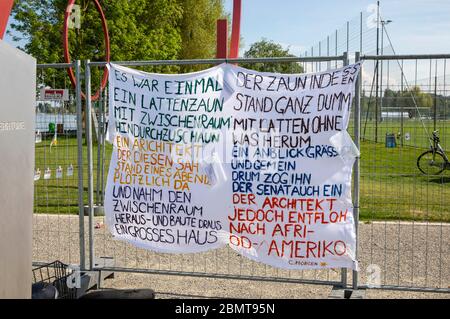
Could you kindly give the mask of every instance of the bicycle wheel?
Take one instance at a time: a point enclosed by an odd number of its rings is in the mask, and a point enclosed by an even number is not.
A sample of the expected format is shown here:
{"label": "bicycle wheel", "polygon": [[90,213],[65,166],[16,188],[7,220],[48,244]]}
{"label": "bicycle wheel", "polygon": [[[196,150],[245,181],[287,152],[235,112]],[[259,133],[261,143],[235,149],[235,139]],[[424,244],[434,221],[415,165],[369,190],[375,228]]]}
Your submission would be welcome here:
{"label": "bicycle wheel", "polygon": [[419,169],[423,174],[430,175],[437,175],[443,172],[446,166],[446,162],[442,153],[438,152],[434,152],[430,150],[430,151],[425,152],[420,155],[417,160],[417,165]]}

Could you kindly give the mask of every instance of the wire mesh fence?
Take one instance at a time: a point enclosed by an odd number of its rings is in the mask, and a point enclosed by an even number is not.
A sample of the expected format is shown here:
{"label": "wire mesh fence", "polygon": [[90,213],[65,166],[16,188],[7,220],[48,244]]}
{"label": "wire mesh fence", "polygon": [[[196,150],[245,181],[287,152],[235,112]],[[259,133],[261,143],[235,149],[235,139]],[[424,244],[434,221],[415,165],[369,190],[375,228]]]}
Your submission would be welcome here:
{"label": "wire mesh fence", "polygon": [[[429,138],[432,131],[439,130],[441,134],[441,139],[444,144],[448,140],[449,100],[448,94],[449,86],[449,76],[447,68],[448,59],[433,59],[398,59],[374,61],[367,61],[364,67],[361,108],[362,112],[362,139],[378,142],[384,140],[387,133],[391,134],[395,133],[397,142],[402,146],[425,148],[430,147]],[[395,132],[387,130],[388,125],[392,131],[395,125]]]}
{"label": "wire mesh fence", "polygon": [[[47,262],[57,260],[63,260],[67,263],[80,263],[80,239],[83,235],[78,216],[80,203],[79,174],[79,166],[80,144],[77,138],[78,125],[77,102],[78,98],[75,90],[71,87],[67,73],[67,68],[73,66],[69,64],[56,64],[52,65],[38,65],[37,75],[36,102],[35,163],[34,193],[33,242],[33,262]],[[86,196],[83,191],[81,196]],[[62,96],[59,92],[64,92]]]}
{"label": "wire mesh fence", "polygon": [[[361,155],[359,246],[360,269],[358,287],[364,286],[398,289],[417,289],[448,292],[450,281],[449,265],[450,215],[448,200],[450,194],[448,172],[436,176],[422,174],[417,166],[417,157],[429,147],[428,138],[435,126],[440,129],[441,143],[444,149],[448,143],[448,111],[447,100],[448,78],[446,68],[448,58],[385,59],[377,64],[374,57],[366,56],[361,77],[360,111]],[[43,141],[36,144],[36,168],[51,168],[51,179],[41,178],[35,182],[35,245],[33,261],[52,261],[57,259],[67,263],[88,263],[95,268],[95,258],[102,256],[113,257],[114,265],[110,270],[118,271],[294,282],[303,282],[329,285],[346,283],[351,275],[339,269],[308,271],[287,271],[250,261],[228,248],[197,254],[162,254],[141,249],[114,240],[104,226],[102,216],[93,217],[93,208],[90,217],[80,218],[76,215],[89,204],[89,192],[93,198],[90,206],[103,206],[103,198],[112,146],[104,141],[107,124],[107,96],[105,92],[98,101],[91,101],[92,119],[92,142],[86,142],[78,136],[81,116],[86,121],[84,113],[78,113],[77,131],[73,133],[72,98],[61,107],[50,107],[41,124],[37,123]],[[292,58],[273,60],[233,60],[248,68],[275,63],[289,65],[290,72],[316,72],[342,66],[346,60],[346,55],[331,58],[319,57]],[[204,60],[200,61],[132,61],[120,63],[148,71],[172,73],[203,69],[222,61]],[[52,120],[62,131],[57,133],[58,144],[50,146],[55,134],[46,129]],[[77,176],[80,152],[83,175]],[[103,67],[105,63],[89,63],[91,69]],[[63,168],[63,178],[56,178],[56,169]],[[352,120],[348,131],[353,135],[355,128]],[[67,86],[71,96],[78,96],[76,91]],[[69,176],[66,169],[73,166],[73,175]],[[91,143],[92,161],[87,155]],[[83,201],[78,200],[80,188]],[[92,83],[95,88],[97,79],[93,78]],[[41,79],[38,84],[49,83]],[[91,160],[91,169],[87,164]]]}
{"label": "wire mesh fence", "polygon": [[[321,40],[315,43],[301,54],[303,56],[318,56],[341,55],[345,52],[359,52],[362,54],[375,54],[377,50],[377,35],[379,40],[381,34],[379,26],[377,26],[377,6],[369,5],[365,11],[361,11],[360,14],[349,20],[329,34]],[[313,71],[317,65],[316,63],[311,66]],[[328,64],[336,64],[331,62]]]}
{"label": "wire mesh fence", "polygon": [[[432,132],[437,130],[444,150],[448,145],[449,135],[448,77],[446,67],[448,56],[436,58],[429,56],[402,57],[398,56],[386,56],[382,59],[375,56],[366,56],[362,76],[361,105],[361,175],[360,198],[360,233],[359,246],[361,266],[360,281],[363,284],[388,288],[407,287],[411,289],[427,288],[448,291],[450,282],[449,246],[450,238],[450,206],[448,201],[450,197],[449,176],[445,170],[438,174],[430,171],[425,174],[420,170],[418,160],[421,154],[430,149]],[[427,168],[438,168],[429,162],[422,162]]]}
{"label": "wire mesh fence", "polygon": [[[289,271],[276,268],[249,260],[228,247],[202,253],[188,254],[170,254],[158,253],[131,246],[124,242],[113,240],[111,235],[105,227],[94,229],[94,256],[108,256],[113,257],[114,267],[108,269],[117,271],[202,276],[220,278],[231,278],[257,280],[265,280],[287,282],[305,282],[317,284],[339,284],[342,278],[341,269],[306,271]],[[309,69],[317,62],[306,59],[289,59],[285,62],[281,59],[263,59],[264,62],[256,60],[252,61],[247,59],[239,65],[250,68],[273,68],[277,69],[277,65],[287,72],[296,73]],[[139,69],[147,71],[159,68],[166,67],[169,72],[177,72],[181,69],[192,69],[199,70],[213,66],[217,62],[213,63],[192,61],[177,65],[174,61],[166,66],[164,61],[156,61],[153,63],[141,62],[132,62],[133,67]],[[340,67],[345,63],[346,56],[331,58],[322,58],[320,65],[324,71],[329,61],[339,60],[335,63]],[[109,161],[111,150],[111,145],[101,146],[105,147],[107,161]],[[97,216],[95,225],[102,222],[102,218]],[[98,67],[102,64],[93,64],[93,67]],[[294,60],[299,62],[288,62]]]}

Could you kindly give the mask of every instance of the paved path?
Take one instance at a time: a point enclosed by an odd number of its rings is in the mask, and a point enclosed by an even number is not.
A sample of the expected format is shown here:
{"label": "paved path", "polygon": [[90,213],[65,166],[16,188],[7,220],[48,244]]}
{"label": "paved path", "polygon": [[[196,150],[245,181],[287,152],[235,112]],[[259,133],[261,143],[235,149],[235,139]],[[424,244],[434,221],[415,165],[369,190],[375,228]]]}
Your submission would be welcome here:
{"label": "paved path", "polygon": [[[370,280],[379,278],[382,284],[408,286],[450,288],[450,224],[400,222],[360,223],[360,283],[365,284]],[[113,240],[104,226],[95,230],[95,256],[113,256],[117,266],[147,269],[238,275],[317,280],[339,281],[341,273],[337,270],[299,271],[290,271],[280,270],[254,262],[242,257],[228,247],[199,254],[182,254],[176,255],[160,254],[136,248],[122,242]],[[159,298],[213,297],[246,298],[326,298],[331,290],[331,286],[290,283],[218,279],[177,276],[117,273],[115,279],[106,281],[106,286],[118,288],[151,288],[156,290]],[[67,263],[79,263],[78,226],[78,215],[54,215],[34,214],[34,234],[33,261],[52,261],[58,259]],[[371,290],[366,295],[372,298],[450,298],[450,294],[420,293]],[[102,217],[95,217],[95,223],[104,221]],[[86,217],[84,228],[88,229],[88,221]],[[378,277],[373,275],[378,269],[380,272]]]}

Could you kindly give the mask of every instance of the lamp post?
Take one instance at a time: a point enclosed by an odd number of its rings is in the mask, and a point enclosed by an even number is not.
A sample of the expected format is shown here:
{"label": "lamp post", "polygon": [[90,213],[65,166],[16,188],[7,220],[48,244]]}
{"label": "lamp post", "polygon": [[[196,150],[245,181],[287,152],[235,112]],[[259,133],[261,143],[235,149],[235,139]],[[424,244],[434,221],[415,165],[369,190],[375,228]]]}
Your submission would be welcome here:
{"label": "lamp post", "polygon": [[[375,143],[379,142],[378,141],[378,135],[379,105],[378,106],[379,99],[378,101],[379,93],[379,59],[377,59],[376,62],[375,66],[376,78],[375,99]],[[377,1],[377,18],[376,23],[377,21],[376,38],[376,54],[378,58],[379,52],[379,48],[380,42],[379,42],[380,20],[380,3],[381,2]]]}

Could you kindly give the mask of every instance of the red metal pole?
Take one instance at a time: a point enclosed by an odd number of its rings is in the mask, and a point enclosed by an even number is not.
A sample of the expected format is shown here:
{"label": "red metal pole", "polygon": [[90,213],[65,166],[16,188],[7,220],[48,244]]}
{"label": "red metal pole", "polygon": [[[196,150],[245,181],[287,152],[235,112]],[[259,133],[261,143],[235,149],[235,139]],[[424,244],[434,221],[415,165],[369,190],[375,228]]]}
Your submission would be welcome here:
{"label": "red metal pole", "polygon": [[229,58],[238,58],[239,50],[240,31],[241,11],[241,0],[233,0],[233,5],[232,30],[230,47]]}
{"label": "red metal pole", "polygon": [[[64,58],[66,63],[71,63],[72,61],[69,50],[69,40],[68,36],[69,20],[72,10],[72,9],[75,4],[76,0],[68,0],[68,2],[65,13],[64,17],[63,32],[63,42]],[[105,15],[101,6],[99,0],[92,0],[94,3],[96,9],[100,16],[103,31],[104,35],[105,47],[105,61],[110,62],[110,46],[109,33],[107,25],[107,21]],[[91,97],[92,101],[96,101],[100,96],[102,90],[106,87],[108,80],[108,70],[106,66],[105,66],[101,83],[100,87],[95,94]],[[70,81],[75,89],[76,83],[75,75],[73,71],[72,67],[67,69]],[[85,98],[84,92],[81,92],[81,96]]]}
{"label": "red metal pole", "polygon": [[217,25],[216,54],[216,58],[227,58],[227,53],[228,31],[227,19],[221,19],[217,20]]}
{"label": "red metal pole", "polygon": [[6,30],[8,19],[10,15],[13,6],[14,0],[0,0],[0,39],[3,39],[4,34]]}

